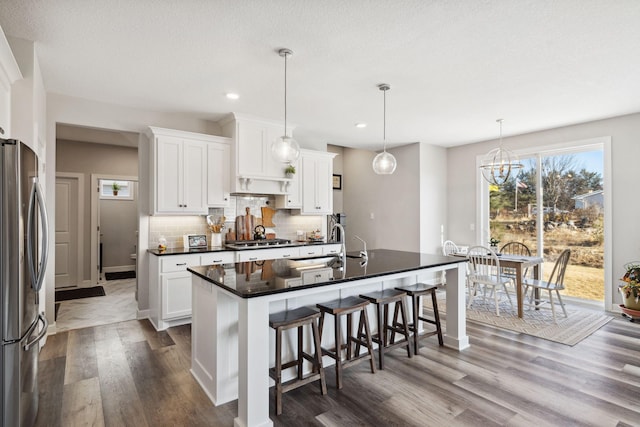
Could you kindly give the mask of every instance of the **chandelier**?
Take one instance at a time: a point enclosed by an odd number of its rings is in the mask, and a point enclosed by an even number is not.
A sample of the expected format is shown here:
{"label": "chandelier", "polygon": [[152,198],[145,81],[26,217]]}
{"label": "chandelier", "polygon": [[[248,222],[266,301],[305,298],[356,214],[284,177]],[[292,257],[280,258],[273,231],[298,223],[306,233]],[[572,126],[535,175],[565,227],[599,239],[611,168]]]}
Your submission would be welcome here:
{"label": "chandelier", "polygon": [[510,151],[503,148],[502,141],[502,125],[503,119],[498,119],[495,121],[499,123],[500,132],[499,147],[488,152],[483,159],[480,166],[483,178],[491,184],[501,187],[508,181],[511,176],[516,176],[519,170],[523,168],[523,164],[519,162],[518,157]]}

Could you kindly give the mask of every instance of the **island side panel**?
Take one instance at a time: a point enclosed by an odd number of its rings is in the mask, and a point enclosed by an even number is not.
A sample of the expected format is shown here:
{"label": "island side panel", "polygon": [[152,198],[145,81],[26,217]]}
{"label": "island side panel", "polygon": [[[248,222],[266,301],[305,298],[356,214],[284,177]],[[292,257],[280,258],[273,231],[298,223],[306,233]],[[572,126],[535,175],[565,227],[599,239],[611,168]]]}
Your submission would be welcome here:
{"label": "island side panel", "polygon": [[238,315],[238,348],[239,352],[238,391],[238,417],[234,419],[234,426],[238,427],[253,426],[266,427],[274,425],[269,416],[269,314],[269,299],[262,297],[241,299],[238,303],[239,308]]}
{"label": "island side panel", "polygon": [[446,333],[444,337],[444,345],[459,351],[469,347],[469,338],[466,333],[466,309],[465,298],[466,276],[466,263],[458,263],[451,268],[446,270]]}
{"label": "island side panel", "polygon": [[192,365],[191,372],[215,405],[220,405],[236,399],[238,395],[238,343],[237,339],[238,317],[238,304],[237,300],[220,290],[217,286],[194,275],[192,281],[193,290],[192,297],[193,304],[192,323]]}

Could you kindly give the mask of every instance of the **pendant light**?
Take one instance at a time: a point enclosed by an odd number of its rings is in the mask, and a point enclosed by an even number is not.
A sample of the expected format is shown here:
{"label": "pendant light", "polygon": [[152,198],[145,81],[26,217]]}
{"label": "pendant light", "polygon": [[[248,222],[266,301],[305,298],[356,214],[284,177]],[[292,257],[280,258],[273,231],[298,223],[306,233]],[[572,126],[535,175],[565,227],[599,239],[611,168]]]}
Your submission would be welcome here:
{"label": "pendant light", "polygon": [[499,147],[492,150],[485,156],[480,166],[482,175],[486,181],[493,185],[501,187],[508,181],[511,176],[516,176],[519,170],[523,168],[523,164],[519,162],[518,157],[510,151],[503,148],[502,141],[502,125],[503,119],[497,119],[496,122],[499,123],[500,132]]}
{"label": "pendant light", "polygon": [[294,53],[289,49],[279,49],[278,54],[282,57],[284,57],[284,124],[284,131],[283,136],[277,138],[273,143],[271,147],[273,157],[278,161],[284,163],[291,163],[296,161],[300,154],[300,148],[297,142],[293,138],[287,135],[287,58]]}
{"label": "pendant light", "polygon": [[396,168],[397,164],[395,157],[390,153],[386,152],[386,91],[390,89],[390,87],[387,83],[378,85],[379,90],[383,91],[383,152],[376,155],[372,163],[373,169],[376,174],[386,175],[393,174]]}

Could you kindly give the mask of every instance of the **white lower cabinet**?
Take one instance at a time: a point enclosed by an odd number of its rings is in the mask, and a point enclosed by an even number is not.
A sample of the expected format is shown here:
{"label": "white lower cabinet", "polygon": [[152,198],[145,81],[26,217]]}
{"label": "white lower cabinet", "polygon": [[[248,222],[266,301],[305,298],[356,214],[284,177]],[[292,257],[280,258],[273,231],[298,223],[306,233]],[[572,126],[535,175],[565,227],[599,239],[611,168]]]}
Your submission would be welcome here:
{"label": "white lower cabinet", "polygon": [[236,262],[246,262],[263,260],[268,259],[295,258],[300,257],[300,247],[284,247],[286,248],[268,249],[264,249],[237,251],[236,258]]}
{"label": "white lower cabinet", "polygon": [[191,284],[192,274],[188,272],[184,273],[175,273],[163,274],[161,279],[162,295],[162,300],[161,317],[164,321],[191,316],[191,297],[192,293]]}
{"label": "white lower cabinet", "polygon": [[203,254],[195,254],[151,256],[149,276],[150,280],[149,294],[150,308],[150,319],[156,330],[164,330],[169,327],[184,324],[191,322],[192,306],[192,282],[193,274],[187,271],[188,267],[203,265],[230,263],[234,262],[235,252],[211,252]]}

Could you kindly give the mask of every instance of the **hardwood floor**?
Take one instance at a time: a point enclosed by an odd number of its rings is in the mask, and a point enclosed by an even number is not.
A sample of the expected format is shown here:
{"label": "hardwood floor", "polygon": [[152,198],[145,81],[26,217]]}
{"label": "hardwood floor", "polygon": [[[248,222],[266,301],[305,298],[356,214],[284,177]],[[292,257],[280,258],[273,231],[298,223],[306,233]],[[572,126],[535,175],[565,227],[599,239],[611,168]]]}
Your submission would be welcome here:
{"label": "hardwood floor", "polygon": [[[418,356],[409,359],[401,348],[386,354],[386,370],[371,374],[364,363],[344,370],[344,389],[336,391],[334,369],[327,369],[328,396],[321,396],[315,383],[283,395],[283,415],[275,417],[271,392],[271,416],[276,426],[613,426],[640,426],[640,377],[623,371],[625,365],[640,366],[640,325],[617,317],[588,338],[572,347],[471,322],[468,326],[472,347],[462,352],[438,347],[436,338],[424,340]],[[217,407],[213,406],[190,374],[190,325],[185,325],[157,333],[147,320],[134,320],[114,324],[67,331],[49,337],[40,357],[40,407],[37,426],[232,426],[237,409],[235,402]]]}

